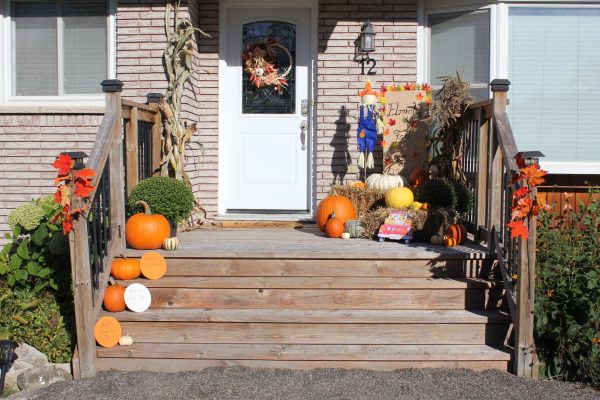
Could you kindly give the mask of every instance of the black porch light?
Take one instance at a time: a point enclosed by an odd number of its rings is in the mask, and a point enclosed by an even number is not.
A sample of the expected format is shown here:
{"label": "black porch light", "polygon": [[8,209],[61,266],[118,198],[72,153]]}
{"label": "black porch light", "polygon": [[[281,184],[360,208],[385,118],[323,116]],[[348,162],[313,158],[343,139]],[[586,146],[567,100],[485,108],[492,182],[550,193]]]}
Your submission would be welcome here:
{"label": "black porch light", "polygon": [[16,358],[16,355],[14,351],[18,345],[16,342],[8,340],[0,340],[0,395],[2,395],[3,391],[6,373],[10,370]]}
{"label": "black porch light", "polygon": [[363,24],[361,28],[360,39],[360,46],[359,48],[360,52],[367,53],[375,51],[375,38],[376,34],[374,30],[373,25],[368,21]]}

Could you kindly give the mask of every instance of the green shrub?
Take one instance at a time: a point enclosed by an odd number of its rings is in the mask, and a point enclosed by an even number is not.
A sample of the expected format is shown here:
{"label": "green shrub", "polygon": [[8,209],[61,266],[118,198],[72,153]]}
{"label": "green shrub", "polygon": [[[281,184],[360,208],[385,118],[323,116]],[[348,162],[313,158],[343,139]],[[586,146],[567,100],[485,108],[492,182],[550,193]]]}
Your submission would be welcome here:
{"label": "green shrub", "polygon": [[459,180],[452,180],[451,183],[456,194],[457,199],[456,210],[460,213],[467,213],[471,211],[473,207],[473,194],[472,192],[465,183]]}
{"label": "green shrub", "polygon": [[535,321],[536,346],[540,360],[540,371],[543,376],[582,381],[600,387],[600,202],[592,201],[587,207],[580,203],[578,212],[571,212],[561,217],[554,213],[550,213],[540,216],[537,234],[537,265]]}
{"label": "green shrub", "polygon": [[68,254],[68,238],[63,234],[61,225],[53,221],[60,209],[59,205],[55,204],[51,196],[34,200],[15,209],[9,216],[10,224],[13,229],[12,234],[7,234],[8,243],[0,250],[0,282],[5,282],[10,288],[30,290],[37,294],[48,287],[57,290],[60,286],[69,287],[70,270]]}
{"label": "green shrub", "polygon": [[181,181],[172,178],[164,177],[152,177],[141,181],[132,191],[128,199],[128,211],[131,216],[138,212],[143,212],[143,206],[134,204],[138,201],[143,200],[150,206],[152,213],[164,215],[170,221],[177,223],[188,218],[194,206],[194,197],[192,191]]}
{"label": "green shrub", "polygon": [[433,207],[453,208],[455,209],[457,205],[457,195],[451,182],[445,178],[438,178],[434,179],[430,179],[417,188],[416,193],[416,200],[420,202],[427,203]]}
{"label": "green shrub", "polygon": [[24,290],[14,291],[4,283],[0,282],[0,326],[0,339],[6,339],[26,343],[36,348],[48,356],[49,361],[59,363],[70,362],[74,344],[74,326],[72,302],[68,301],[69,291],[64,292],[61,298],[59,294],[46,291],[38,295],[32,291]]}

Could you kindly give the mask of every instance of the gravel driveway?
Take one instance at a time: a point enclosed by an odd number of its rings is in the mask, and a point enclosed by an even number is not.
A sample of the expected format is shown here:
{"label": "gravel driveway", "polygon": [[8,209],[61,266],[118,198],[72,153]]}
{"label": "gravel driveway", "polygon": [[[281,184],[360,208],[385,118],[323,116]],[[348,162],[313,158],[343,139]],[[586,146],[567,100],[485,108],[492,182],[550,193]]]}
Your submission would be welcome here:
{"label": "gravel driveway", "polygon": [[75,400],[89,399],[110,400],[125,399],[129,400],[178,399],[233,399],[254,400],[279,399],[284,400],[307,399],[420,399],[427,400],[442,399],[446,400],[453,399],[501,400],[518,399],[532,400],[539,399],[576,399],[581,400],[600,399],[600,391],[574,384],[554,381],[532,381],[518,378],[510,374],[491,370],[480,373],[463,369],[410,369],[391,372],[380,372],[361,370],[322,369],[305,371],[233,368],[213,368],[200,371],[174,374],[164,374],[141,371],[137,372],[112,372],[99,374],[96,378],[56,384],[42,391],[20,398]]}

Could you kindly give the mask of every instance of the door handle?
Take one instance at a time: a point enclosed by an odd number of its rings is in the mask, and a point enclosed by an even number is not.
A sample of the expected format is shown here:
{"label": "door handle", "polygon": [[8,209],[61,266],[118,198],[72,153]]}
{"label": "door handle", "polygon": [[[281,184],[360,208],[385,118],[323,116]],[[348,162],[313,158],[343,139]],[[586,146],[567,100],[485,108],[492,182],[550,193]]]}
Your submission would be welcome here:
{"label": "door handle", "polygon": [[300,126],[301,131],[300,136],[301,144],[301,148],[303,151],[307,149],[306,143],[308,126],[308,122],[306,120],[302,120]]}

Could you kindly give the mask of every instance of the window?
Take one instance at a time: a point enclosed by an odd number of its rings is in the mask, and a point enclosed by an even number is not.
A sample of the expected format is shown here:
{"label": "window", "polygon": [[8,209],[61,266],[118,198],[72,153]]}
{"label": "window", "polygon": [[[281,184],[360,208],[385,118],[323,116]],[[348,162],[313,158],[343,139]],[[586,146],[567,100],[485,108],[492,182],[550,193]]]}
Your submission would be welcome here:
{"label": "window", "polygon": [[462,74],[463,79],[471,84],[472,92],[474,96],[480,99],[487,99],[490,73],[490,18],[488,10],[478,10],[478,11],[437,14],[430,14],[429,19],[429,75],[428,80],[435,89],[441,87],[439,77],[458,73]]}
{"label": "window", "polygon": [[11,2],[12,32],[12,40],[11,44],[13,60],[11,90],[12,96],[54,96],[92,94],[102,92],[99,83],[108,77],[108,11],[107,1],[93,0],[61,0],[63,1]]}
{"label": "window", "polygon": [[600,9],[588,8],[570,8],[511,7],[509,11],[508,47],[508,77],[511,81],[509,114],[518,147],[523,150],[541,150],[545,155],[544,161],[559,162],[598,162],[600,151],[600,24]]}

